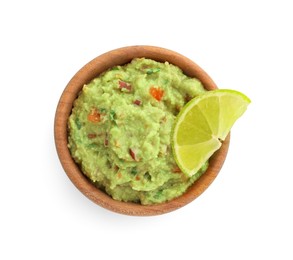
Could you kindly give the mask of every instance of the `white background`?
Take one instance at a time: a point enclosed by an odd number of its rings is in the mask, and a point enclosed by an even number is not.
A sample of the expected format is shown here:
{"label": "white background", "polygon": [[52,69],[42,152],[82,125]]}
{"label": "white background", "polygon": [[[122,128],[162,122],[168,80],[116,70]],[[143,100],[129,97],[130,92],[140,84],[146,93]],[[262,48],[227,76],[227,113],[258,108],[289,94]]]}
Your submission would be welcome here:
{"label": "white background", "polygon": [[[0,259],[209,259],[293,259],[293,218],[292,121],[293,103],[292,99],[293,77],[293,9],[289,0],[265,1],[158,1],[132,1],[128,0],[118,1],[0,1],[0,77],[1,81],[0,104],[1,121],[0,134],[1,162],[0,215]],[[171,49],[189,57],[206,70],[220,88],[229,88],[241,91],[249,96],[252,102],[244,116],[238,121],[232,131],[231,144],[226,162],[216,180],[203,195],[190,204],[174,212],[154,217],[132,217],[116,214],[97,206],[81,194],[68,179],[59,162],[54,146],[53,127],[54,114],[61,93],[72,76],[86,63],[102,53],[120,47],[137,44],[154,45]]]}

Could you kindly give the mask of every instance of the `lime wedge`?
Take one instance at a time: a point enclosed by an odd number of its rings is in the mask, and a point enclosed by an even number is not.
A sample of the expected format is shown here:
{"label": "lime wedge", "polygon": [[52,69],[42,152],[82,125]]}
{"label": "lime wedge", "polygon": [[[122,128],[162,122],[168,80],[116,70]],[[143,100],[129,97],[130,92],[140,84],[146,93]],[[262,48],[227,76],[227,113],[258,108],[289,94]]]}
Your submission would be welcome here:
{"label": "lime wedge", "polygon": [[178,115],[175,122],[172,134],[172,148],[175,159],[179,167],[186,175],[190,176],[194,175],[222,144],[236,120],[246,111],[247,107],[251,101],[247,96],[235,90],[217,89],[218,90],[209,91],[193,99],[185,105]]}

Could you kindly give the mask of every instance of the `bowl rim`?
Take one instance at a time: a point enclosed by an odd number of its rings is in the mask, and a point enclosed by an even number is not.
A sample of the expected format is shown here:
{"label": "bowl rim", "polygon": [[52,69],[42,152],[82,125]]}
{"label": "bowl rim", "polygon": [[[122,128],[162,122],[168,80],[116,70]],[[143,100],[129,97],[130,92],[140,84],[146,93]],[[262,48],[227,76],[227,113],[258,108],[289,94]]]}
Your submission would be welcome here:
{"label": "bowl rim", "polygon": [[188,76],[198,78],[207,90],[217,89],[216,84],[205,71],[190,59],[174,51],[160,47],[145,45],[136,45],[134,46],[128,46],[112,50],[100,55],[93,59],[81,68],[71,79],[63,91],[59,100],[56,110],[54,122],[54,137],[57,153],[62,166],[65,172],[73,184],[87,197],[95,203],[104,208],[117,213],[134,216],[151,216],[164,214],[178,209],[186,205],[197,198],[207,189],[217,176],[226,158],[230,141],[230,133],[227,137],[222,146],[210,159],[210,163],[206,172],[192,185],[188,189],[184,194],[170,201],[158,204],[150,205],[144,205],[128,202],[123,202],[115,200],[92,184],[86,176],[81,171],[71,156],[70,152],[67,145],[67,121],[72,109],[73,103],[84,85],[111,67],[128,63],[134,58],[149,58],[161,62],[167,61],[179,67]]}

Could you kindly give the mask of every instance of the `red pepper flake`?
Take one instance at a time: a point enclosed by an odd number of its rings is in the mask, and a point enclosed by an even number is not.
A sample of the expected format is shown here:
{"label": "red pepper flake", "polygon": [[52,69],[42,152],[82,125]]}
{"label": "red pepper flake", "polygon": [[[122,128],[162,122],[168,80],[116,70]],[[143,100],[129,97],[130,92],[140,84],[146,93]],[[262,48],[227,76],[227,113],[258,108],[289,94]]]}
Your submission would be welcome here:
{"label": "red pepper flake", "polygon": [[180,168],[177,166],[175,166],[172,170],[173,173],[181,173],[182,172]]}
{"label": "red pepper flake", "polygon": [[140,176],[137,175],[135,178],[138,182],[140,180]]}
{"label": "red pepper flake", "polygon": [[128,89],[126,90],[131,91],[131,85],[128,83],[123,81],[119,81],[119,87],[122,91],[122,89]]}
{"label": "red pepper flake", "polygon": [[132,158],[132,159],[136,161],[136,155],[134,151],[130,148],[129,151],[129,153]]}
{"label": "red pepper flake", "polygon": [[120,178],[122,177],[122,173],[120,172],[118,172],[117,177]]}
{"label": "red pepper flake", "polygon": [[97,134],[93,133],[89,133],[88,136],[89,139],[93,139],[97,137]]}
{"label": "red pepper flake", "polygon": [[139,106],[140,106],[142,102],[140,101],[142,100],[136,100],[132,103]]}
{"label": "red pepper flake", "polygon": [[98,112],[97,108],[93,108],[90,113],[89,113],[87,118],[88,118],[89,121],[95,123],[100,122],[101,118],[99,111]]}
{"label": "red pepper flake", "polygon": [[162,101],[161,100],[164,94],[164,90],[162,90],[162,89],[158,87],[158,88],[152,86],[149,91],[152,96],[158,101]]}

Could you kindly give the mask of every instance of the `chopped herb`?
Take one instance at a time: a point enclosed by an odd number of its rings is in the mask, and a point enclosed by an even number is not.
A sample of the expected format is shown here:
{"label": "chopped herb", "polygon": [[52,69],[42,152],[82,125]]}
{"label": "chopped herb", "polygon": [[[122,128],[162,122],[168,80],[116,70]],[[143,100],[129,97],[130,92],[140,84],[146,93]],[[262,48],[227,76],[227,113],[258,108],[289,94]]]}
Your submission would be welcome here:
{"label": "chopped herb", "polygon": [[150,176],[149,172],[147,172],[144,174],[144,178],[149,181],[151,181],[151,174]]}
{"label": "chopped herb", "polygon": [[163,190],[158,190],[154,197],[157,199],[158,199],[162,196],[163,192]]}
{"label": "chopped herb", "polygon": [[116,71],[120,69],[118,66],[114,66],[116,67],[112,67],[111,70],[112,71]]}
{"label": "chopped herb", "polygon": [[145,72],[149,75],[151,75],[151,74],[159,72],[161,70],[158,68],[151,68],[149,69]]}
{"label": "chopped herb", "polygon": [[116,123],[116,112],[114,110],[110,110],[109,115],[110,120]]}
{"label": "chopped herb", "polygon": [[75,122],[76,125],[78,130],[80,130],[82,126],[82,125],[78,117],[76,117]]}
{"label": "chopped herb", "polygon": [[131,169],[131,173],[132,175],[136,175],[137,173],[137,168],[135,167]]}
{"label": "chopped herb", "polygon": [[88,145],[88,148],[96,148],[98,145],[96,143],[92,143]]}
{"label": "chopped herb", "polygon": [[107,111],[107,109],[105,108],[101,108],[99,109],[100,113],[106,113]]}
{"label": "chopped herb", "polygon": [[110,169],[112,168],[112,164],[110,160],[109,162],[109,158],[106,163],[106,164],[109,170]]}

